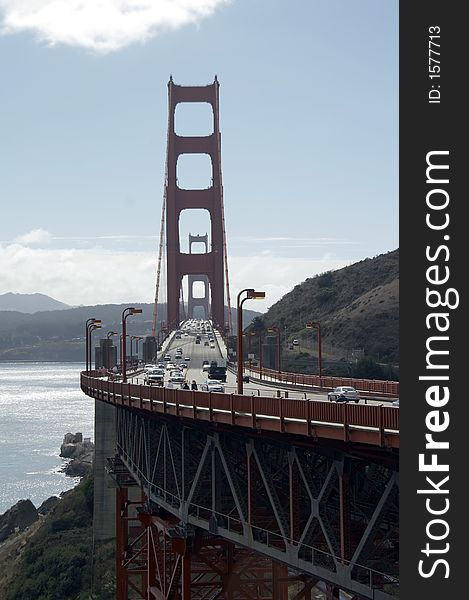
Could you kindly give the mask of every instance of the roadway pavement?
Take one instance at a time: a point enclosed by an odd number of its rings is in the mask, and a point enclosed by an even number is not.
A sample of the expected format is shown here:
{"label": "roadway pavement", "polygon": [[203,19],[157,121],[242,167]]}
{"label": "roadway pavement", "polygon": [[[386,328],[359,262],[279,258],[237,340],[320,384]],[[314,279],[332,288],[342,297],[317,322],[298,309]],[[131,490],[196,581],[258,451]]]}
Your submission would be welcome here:
{"label": "roadway pavement", "polygon": [[[167,362],[162,360],[165,354],[170,354],[172,363],[186,362],[188,368],[184,370],[185,380],[190,384],[194,379],[197,383],[199,391],[202,384],[207,381],[207,373],[202,372],[203,360],[216,361],[220,364],[226,364],[226,356],[220,349],[225,350],[221,337],[217,332],[214,349],[204,344],[214,335],[201,333],[196,328],[184,329],[184,323],[180,327],[183,332],[181,338],[177,340],[173,334],[158,358],[158,362]],[[264,385],[258,382],[243,383],[244,395],[260,395],[266,397],[276,397],[279,389],[283,397],[287,390],[289,399],[306,398],[318,401],[328,400],[326,392],[292,390],[288,385]],[[225,386],[225,393],[237,393],[236,375],[228,370]],[[182,348],[182,359],[175,360],[177,348]],[[371,405],[382,404],[382,401],[367,399],[366,403]],[[132,379],[136,382],[144,383],[143,374]],[[200,344],[196,344],[196,336],[198,332],[202,338]],[[170,373],[166,372],[165,385]],[[190,361],[184,361],[185,357],[190,357]],[[362,399],[359,403],[365,403]]]}

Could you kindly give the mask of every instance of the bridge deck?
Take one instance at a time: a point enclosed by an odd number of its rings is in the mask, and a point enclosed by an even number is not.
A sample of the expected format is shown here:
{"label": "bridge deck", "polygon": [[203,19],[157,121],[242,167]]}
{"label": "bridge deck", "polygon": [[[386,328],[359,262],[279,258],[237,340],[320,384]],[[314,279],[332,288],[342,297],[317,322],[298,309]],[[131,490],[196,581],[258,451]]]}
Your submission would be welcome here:
{"label": "bridge deck", "polygon": [[138,384],[113,382],[100,378],[98,373],[81,373],[81,386],[84,393],[98,400],[143,411],[167,414],[175,417],[221,424],[228,426],[248,428],[258,431],[277,432],[315,438],[324,438],[391,448],[399,448],[399,408],[379,405],[353,405],[298,399],[278,398],[192,391],[154,387]]}

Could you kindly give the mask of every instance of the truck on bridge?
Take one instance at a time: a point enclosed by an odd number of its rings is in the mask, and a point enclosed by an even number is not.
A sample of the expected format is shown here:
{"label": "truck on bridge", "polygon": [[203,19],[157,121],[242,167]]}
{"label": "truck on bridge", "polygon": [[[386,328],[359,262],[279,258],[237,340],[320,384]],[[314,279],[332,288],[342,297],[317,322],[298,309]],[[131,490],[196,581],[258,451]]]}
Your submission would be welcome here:
{"label": "truck on bridge", "polygon": [[208,373],[208,379],[212,379],[224,382],[226,382],[227,376],[227,369],[226,365],[219,365],[216,361],[212,361]]}

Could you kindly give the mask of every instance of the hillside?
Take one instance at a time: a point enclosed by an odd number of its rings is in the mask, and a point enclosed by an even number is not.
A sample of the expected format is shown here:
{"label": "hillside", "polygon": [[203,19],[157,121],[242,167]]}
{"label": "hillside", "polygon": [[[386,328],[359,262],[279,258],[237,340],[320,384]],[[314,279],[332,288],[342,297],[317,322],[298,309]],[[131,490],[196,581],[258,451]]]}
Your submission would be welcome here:
{"label": "hillside", "polygon": [[93,545],[92,526],[93,494],[93,477],[85,477],[78,486],[62,495],[62,499],[54,505],[51,511],[25,530],[11,535],[6,541],[0,544],[0,599],[5,600],[89,600],[93,587],[93,599],[98,600],[112,600],[114,596],[114,542]]}
{"label": "hillside", "polygon": [[35,313],[40,311],[61,310],[70,308],[70,306],[44,294],[39,293],[29,294],[13,293],[9,292],[4,294],[0,294],[0,311],[16,311],[24,313]]}
{"label": "hillside", "polygon": [[[84,356],[84,330],[86,320],[91,317],[101,318],[103,326],[103,334],[113,330],[119,332],[121,328],[121,316],[123,309],[130,304],[109,304],[107,305],[85,306],[63,310],[46,311],[29,314],[16,311],[0,311],[0,360],[5,361],[25,360],[44,361],[82,361]],[[153,316],[153,304],[142,304],[136,303],[133,305],[143,309],[143,314],[128,319],[128,331],[133,335],[151,335]],[[244,313],[244,322],[248,324],[255,317],[261,314],[247,309]],[[166,318],[166,305],[158,305],[158,322]],[[236,325],[236,310],[232,309],[234,328]],[[94,339],[100,337],[96,331]]]}
{"label": "hillside", "polygon": [[395,364],[399,363],[399,249],[370,259],[366,259],[352,265],[311,278],[298,285],[268,310],[263,319],[267,327],[274,325],[279,327],[283,336],[287,331],[287,340],[291,342],[296,337],[299,341],[299,351],[313,348],[312,331],[305,328],[307,321],[320,322],[323,342],[323,354],[325,358],[349,359],[355,355],[370,357],[379,362]]}

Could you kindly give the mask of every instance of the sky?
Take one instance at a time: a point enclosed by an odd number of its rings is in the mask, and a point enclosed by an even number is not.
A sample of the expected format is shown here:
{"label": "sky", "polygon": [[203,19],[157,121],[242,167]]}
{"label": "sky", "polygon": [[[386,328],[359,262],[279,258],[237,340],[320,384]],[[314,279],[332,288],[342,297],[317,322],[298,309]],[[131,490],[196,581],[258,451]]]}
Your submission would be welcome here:
{"label": "sky", "polygon": [[[217,75],[220,85],[220,118],[225,214],[232,300],[240,289],[250,287],[266,291],[266,299],[245,307],[263,311],[308,277],[395,249],[398,243],[398,0],[102,0],[0,0],[0,292],[44,293],[71,305],[153,301],[163,188],[167,121],[167,84],[170,75],[180,85],[206,85]],[[182,135],[203,134],[209,123],[204,105],[178,108],[175,127]],[[210,175],[204,162],[195,160],[178,165],[178,177],[185,187],[205,187]],[[209,229],[208,212],[183,211],[180,224],[181,246],[186,249],[188,233],[203,234]]]}

